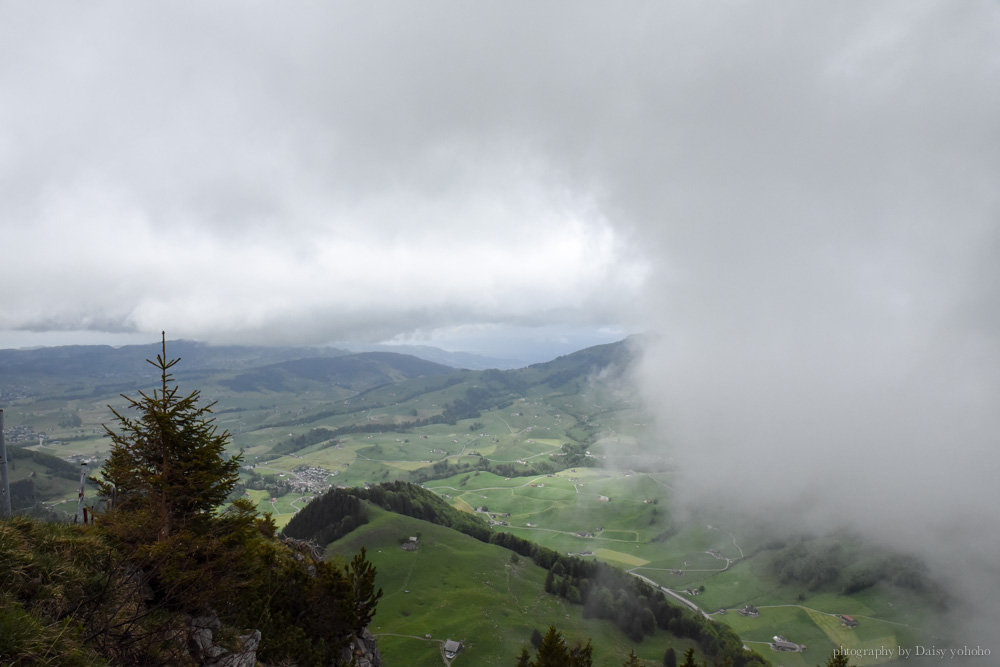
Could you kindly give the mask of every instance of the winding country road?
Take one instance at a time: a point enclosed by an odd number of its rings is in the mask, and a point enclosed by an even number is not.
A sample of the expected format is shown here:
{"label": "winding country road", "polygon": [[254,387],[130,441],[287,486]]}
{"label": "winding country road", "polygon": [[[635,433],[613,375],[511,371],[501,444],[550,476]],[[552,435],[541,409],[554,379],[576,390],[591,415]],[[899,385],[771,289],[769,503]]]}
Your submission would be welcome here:
{"label": "winding country road", "polygon": [[[709,620],[715,620],[712,615],[704,610],[695,603],[679,593],[664,586],[636,572],[641,569],[660,571],[669,571],[676,568],[648,568],[640,566],[627,570],[628,574],[639,578],[663,592]],[[744,558],[744,553],[731,532],[708,526],[709,529],[727,533],[732,539],[734,545],[740,553],[740,557],[733,559],[724,556],[712,554],[715,558],[726,561],[725,567],[717,570],[695,570],[685,569],[690,572],[724,572],[735,563]]]}
{"label": "winding country road", "polygon": [[672,590],[667,588],[648,578],[631,570],[627,570],[629,574],[642,580],[680,602],[697,613],[699,613],[706,619],[714,621],[715,619],[696,604]]}

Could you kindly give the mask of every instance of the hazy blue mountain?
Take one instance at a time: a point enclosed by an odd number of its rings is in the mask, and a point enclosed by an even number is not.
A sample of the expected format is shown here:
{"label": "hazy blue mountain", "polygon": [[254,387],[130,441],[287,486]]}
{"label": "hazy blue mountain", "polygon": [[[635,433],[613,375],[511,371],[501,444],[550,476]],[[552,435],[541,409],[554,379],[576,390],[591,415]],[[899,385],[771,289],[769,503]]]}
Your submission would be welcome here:
{"label": "hazy blue mountain", "polygon": [[[64,346],[29,349],[0,349],[0,376],[8,379],[26,377],[56,377],[69,381],[78,378],[89,382],[118,378],[132,378],[155,374],[155,370],[144,360],[153,359],[162,351],[159,344],[115,347],[107,346]],[[332,347],[279,347],[215,346],[184,340],[167,341],[167,354],[172,358],[182,357],[184,363],[178,371],[189,374],[208,371],[241,370],[279,362],[305,358],[331,358],[350,354],[344,350]]]}
{"label": "hazy blue mountain", "polygon": [[375,351],[392,352],[410,355],[458,369],[478,370],[497,369],[511,369],[520,368],[529,365],[530,361],[523,359],[504,358],[459,351],[449,351],[430,346],[414,345],[396,345],[344,343],[343,346],[354,351]]}
{"label": "hazy blue mountain", "polygon": [[335,357],[310,357],[284,361],[260,367],[226,380],[222,380],[218,383],[235,391],[302,391],[310,384],[338,387],[358,391],[423,376],[439,375],[455,372],[453,368],[408,355],[386,352],[368,352]]}

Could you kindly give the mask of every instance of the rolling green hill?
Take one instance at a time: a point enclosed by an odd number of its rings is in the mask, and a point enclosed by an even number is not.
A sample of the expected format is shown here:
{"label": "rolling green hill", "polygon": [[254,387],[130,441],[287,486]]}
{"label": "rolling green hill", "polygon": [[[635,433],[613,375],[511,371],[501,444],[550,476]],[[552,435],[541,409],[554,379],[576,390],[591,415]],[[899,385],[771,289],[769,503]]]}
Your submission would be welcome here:
{"label": "rolling green hill", "polygon": [[[376,582],[385,590],[371,629],[377,637],[387,664],[404,664],[416,667],[441,666],[441,643],[448,638],[465,642],[466,647],[460,659],[461,664],[512,666],[535,628],[544,633],[548,625],[556,625],[570,643],[592,639],[596,665],[619,665],[634,647],[647,666],[660,665],[667,646],[674,645],[680,655],[692,642],[677,639],[662,631],[637,646],[608,622],[583,617],[582,608],[543,592],[546,571],[500,547],[484,543],[450,529],[369,506],[370,522],[326,548],[327,559],[359,550],[363,546],[380,573]],[[416,551],[406,551],[401,547],[411,537],[418,537]]]}
{"label": "rolling green hill", "polygon": [[[738,631],[746,642],[766,642],[778,633],[811,647],[807,654],[779,654],[781,665],[805,667],[848,639],[860,647],[892,640],[901,645],[944,643],[937,628],[946,599],[919,566],[851,536],[777,536],[766,523],[729,508],[681,508],[674,492],[677,471],[662,456],[663,447],[649,447],[648,416],[629,381],[635,341],[621,341],[516,370],[458,370],[393,353],[344,354],[330,350],[325,357],[294,356],[293,351],[230,348],[220,351],[191,345],[177,368],[180,390],[200,388],[206,401],[214,401],[217,424],[232,433],[232,450],[244,454],[239,493],[249,496],[282,527],[313,499],[334,486],[355,487],[393,482],[421,483],[451,507],[492,524],[492,533],[505,532],[558,552],[611,564],[664,588]],[[12,367],[17,375],[1,375],[0,400],[6,411],[7,442],[55,459],[14,460],[13,480],[31,479],[35,507],[75,511],[76,485],[70,475],[40,462],[91,459],[96,470],[109,445],[101,424],[110,420],[107,405],[124,408],[119,393],[151,388],[144,360],[127,362],[103,348],[93,362],[76,360],[80,350],[62,351],[69,368],[64,378],[52,359],[33,375],[23,358]],[[604,640],[624,657],[629,649],[619,629],[586,618],[588,635],[556,622],[571,638],[593,636],[595,648]],[[468,593],[447,599],[464,616],[477,614],[482,600]],[[860,627],[849,633],[833,620],[841,613],[861,618]],[[478,624],[467,631],[485,656],[489,643],[477,634],[488,627]],[[358,540],[378,527],[375,519],[340,540]],[[517,568],[518,577],[536,589],[546,578]],[[553,611],[548,607],[529,623],[544,632]],[[504,643],[526,639],[512,620]],[[760,609],[758,617],[743,617],[734,612],[750,603]],[[749,645],[771,659],[776,655],[761,643]],[[395,576],[396,563],[388,560],[382,576]],[[646,647],[639,653],[650,660],[663,657]],[[388,637],[386,641],[404,646],[417,640]],[[87,377],[105,362],[105,375]],[[121,348],[142,358],[150,352]],[[526,627],[523,612],[510,615]],[[844,545],[830,558],[832,542]],[[400,611],[399,627],[411,630]],[[494,571],[494,583],[510,564]]]}

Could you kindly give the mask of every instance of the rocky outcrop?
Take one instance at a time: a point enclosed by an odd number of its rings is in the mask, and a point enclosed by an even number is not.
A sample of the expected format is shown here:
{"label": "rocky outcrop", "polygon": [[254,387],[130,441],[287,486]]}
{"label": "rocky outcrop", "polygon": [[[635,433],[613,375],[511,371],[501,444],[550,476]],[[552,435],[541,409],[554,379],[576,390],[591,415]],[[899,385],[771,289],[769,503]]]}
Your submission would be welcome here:
{"label": "rocky outcrop", "polygon": [[257,663],[256,654],[261,638],[261,634],[258,630],[254,630],[237,638],[236,650],[232,651],[214,643],[213,633],[220,628],[221,624],[217,616],[211,615],[196,617],[191,620],[191,629],[189,637],[188,648],[191,655],[204,667],[255,667]]}
{"label": "rocky outcrop", "polygon": [[232,653],[225,656],[209,667],[256,667],[257,663],[256,656],[256,652],[261,640],[261,634],[259,630],[254,630],[246,634],[238,637],[238,649]]}
{"label": "rocky outcrop", "polygon": [[[221,628],[221,623],[215,614],[191,618],[188,640],[188,651],[201,667],[255,667],[257,663],[256,653],[262,637],[260,631],[254,630],[238,637],[235,650],[228,649],[215,643],[214,634]],[[383,660],[375,638],[366,628],[361,634],[353,637],[341,651],[334,663],[335,666],[368,667],[383,667]]]}
{"label": "rocky outcrop", "polygon": [[335,665],[353,665],[357,667],[383,667],[382,657],[378,648],[376,639],[366,628],[360,635],[356,636],[341,652]]}

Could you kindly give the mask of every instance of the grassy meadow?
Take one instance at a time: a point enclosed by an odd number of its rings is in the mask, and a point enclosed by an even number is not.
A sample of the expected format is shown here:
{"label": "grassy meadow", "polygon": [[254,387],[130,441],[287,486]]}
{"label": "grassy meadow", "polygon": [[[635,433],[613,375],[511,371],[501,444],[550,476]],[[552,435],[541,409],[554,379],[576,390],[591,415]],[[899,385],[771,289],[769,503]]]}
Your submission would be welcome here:
{"label": "grassy meadow", "polygon": [[[582,618],[582,608],[543,592],[546,571],[534,565],[529,559],[512,557],[512,551],[484,543],[434,524],[370,508],[370,522],[328,547],[327,557],[348,559],[362,547],[378,569],[378,583],[384,592],[370,630],[377,635],[386,663],[429,667],[443,664],[440,647],[445,639],[464,641],[466,648],[457,660],[458,664],[513,666],[522,647],[528,644],[533,628],[544,634],[549,624],[558,627],[570,644],[592,640],[596,665],[619,665],[633,648],[644,660],[644,665],[661,665],[667,647],[673,645],[680,655],[691,644],[660,632],[636,646],[608,622]],[[402,550],[401,542],[412,536],[419,536],[417,551]]]}
{"label": "grassy meadow", "polygon": [[[786,667],[804,667],[822,660],[837,648],[864,649],[934,643],[925,607],[911,604],[913,596],[898,588],[882,587],[851,595],[808,591],[804,587],[781,582],[771,571],[770,555],[755,535],[741,536],[739,526],[722,526],[692,521],[676,524],[670,512],[669,473],[652,474],[583,468],[549,475],[507,479],[484,473],[457,476],[430,482],[424,485],[463,509],[485,506],[493,517],[510,525],[495,527],[556,550],[602,560],[645,577],[689,599],[720,622],[730,625],[751,647]],[[777,634],[808,647],[805,653],[776,653],[767,646]],[[759,608],[759,617],[742,617],[736,611],[749,603]],[[852,630],[841,623],[840,614],[853,615],[861,624]],[[854,660],[860,665],[886,663],[888,659],[863,656]]]}

